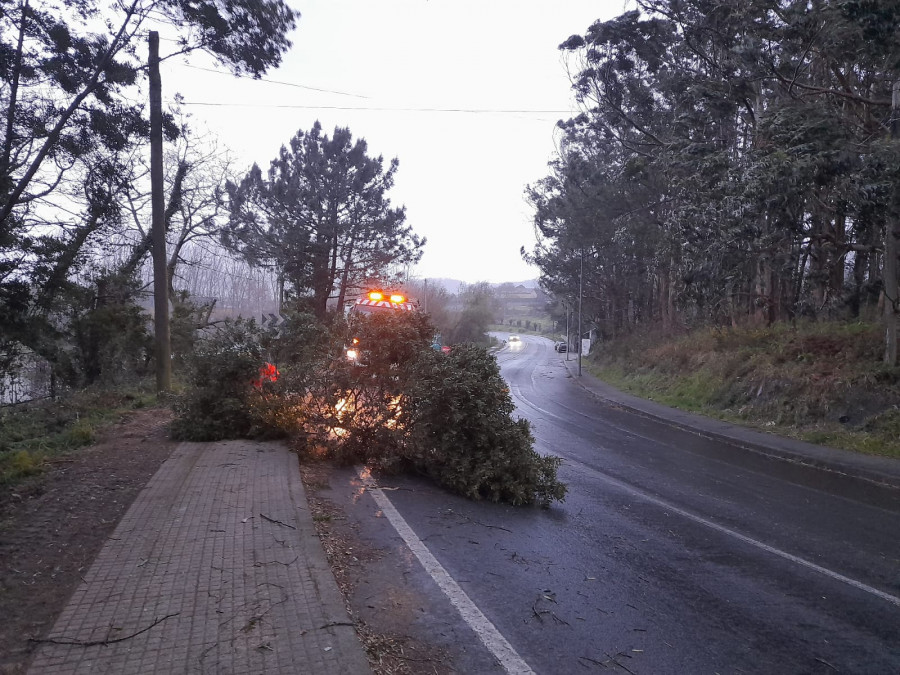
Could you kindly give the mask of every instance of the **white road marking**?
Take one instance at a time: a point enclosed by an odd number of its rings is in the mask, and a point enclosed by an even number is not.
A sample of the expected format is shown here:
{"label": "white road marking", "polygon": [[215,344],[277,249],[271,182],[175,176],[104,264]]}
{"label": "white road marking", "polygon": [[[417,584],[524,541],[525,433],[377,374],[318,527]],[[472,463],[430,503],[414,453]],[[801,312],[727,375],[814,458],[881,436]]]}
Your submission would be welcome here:
{"label": "white road marking", "polygon": [[[632,486],[609,476],[581,462],[566,457],[568,463],[577,463],[603,481],[616,486],[631,494],[733,538],[855,588],[875,596],[900,608],[900,598],[841,574],[737,532],[700,516],[679,508]],[[567,420],[547,410],[541,408],[525,398],[518,386],[512,386],[512,392],[525,404],[551,418],[566,422]],[[658,440],[643,436],[632,431],[606,422],[611,427],[633,436],[658,443]],[[566,407],[570,412],[590,418],[579,411]]]}
{"label": "white road marking", "polygon": [[769,545],[673,505],[666,501],[653,496],[628,484],[593,469],[581,463],[576,462],[599,479],[639,498],[654,504],[664,509],[678,514],[688,519],[762,550],[819,573],[830,578],[877,597],[900,608],[900,598],[875,588],[866,584]]}
{"label": "white road marking", "polygon": [[519,385],[512,385],[511,390],[515,398],[525,405],[541,413],[547,417],[565,423],[569,423],[569,420],[566,419],[538,406],[524,396]]}
{"label": "white road marking", "polygon": [[491,622],[485,616],[465,592],[442,566],[419,538],[383,492],[372,480],[367,471],[358,468],[358,474],[378,506],[429,574],[460,613],[462,617],[509,675],[534,675],[533,671]]}

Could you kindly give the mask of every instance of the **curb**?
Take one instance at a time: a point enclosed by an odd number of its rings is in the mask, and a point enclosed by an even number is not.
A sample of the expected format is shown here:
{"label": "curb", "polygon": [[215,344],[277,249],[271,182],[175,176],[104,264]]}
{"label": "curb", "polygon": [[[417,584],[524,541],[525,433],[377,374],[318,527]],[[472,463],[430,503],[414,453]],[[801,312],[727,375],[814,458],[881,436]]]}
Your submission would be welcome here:
{"label": "curb", "polygon": [[584,368],[580,378],[570,365],[571,361],[563,361],[565,368],[576,384],[599,399],[613,403],[641,416],[655,420],[710,440],[723,442],[735,447],[771,458],[789,462],[853,478],[882,487],[900,490],[900,461],[891,458],[860,454],[850,451],[827,447],[764,432],[673,408],[620,391],[586,372]]}

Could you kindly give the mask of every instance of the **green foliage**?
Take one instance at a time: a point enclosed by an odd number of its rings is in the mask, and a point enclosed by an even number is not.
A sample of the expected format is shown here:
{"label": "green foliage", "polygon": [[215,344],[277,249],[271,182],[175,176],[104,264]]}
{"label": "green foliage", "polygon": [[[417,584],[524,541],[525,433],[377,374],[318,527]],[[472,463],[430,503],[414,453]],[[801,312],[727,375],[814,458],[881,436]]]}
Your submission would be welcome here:
{"label": "green foliage", "polygon": [[482,347],[461,344],[446,355],[429,348],[433,328],[421,314],[398,314],[355,319],[348,330],[359,340],[362,366],[338,361],[331,370],[330,391],[322,397],[329,402],[335,412],[328,423],[335,432],[337,441],[329,448],[332,455],[346,462],[365,462],[384,471],[414,471],[428,476],[446,488],[470,498],[521,504],[539,503],[545,505],[564,498],[566,487],[555,478],[560,459],[540,456],[535,450],[527,421],[512,419],[514,406],[494,358]]}
{"label": "green foliage", "polygon": [[552,500],[564,500],[566,489],[556,478],[560,458],[540,455],[533,449],[533,440],[527,420],[512,418],[514,406],[495,360],[484,348],[472,344],[454,347],[450,354],[427,353],[419,360],[401,420],[410,437],[406,458],[416,468],[447,488],[471,498],[520,504],[539,503],[547,506]]}
{"label": "green foliage", "polygon": [[41,472],[44,464],[44,454],[37,450],[30,450],[22,449],[9,453],[0,453],[0,484],[6,484]]}
{"label": "green foliage", "polygon": [[[324,426],[333,430],[337,442],[331,444],[330,452],[340,461],[372,463],[396,469],[402,462],[400,453],[406,436],[398,426],[398,417],[406,404],[407,390],[414,375],[414,368],[422,354],[432,352],[430,345],[434,330],[427,318],[416,312],[388,312],[370,316],[351,314],[346,325],[335,327],[336,344],[342,346],[335,353],[314,396],[322,405],[318,418]],[[350,362],[343,351],[350,344],[358,351],[359,358]]]}
{"label": "green foliage", "polygon": [[484,344],[488,342],[486,332],[499,312],[499,303],[493,288],[485,282],[468,286],[460,293],[463,309],[449,337],[450,344],[471,343],[479,343]]}
{"label": "green foliage", "polygon": [[[336,323],[329,334],[310,314],[292,314],[277,336],[262,331],[251,321],[227,322],[197,343],[190,370],[190,385],[177,407],[178,416],[172,428],[174,437],[194,441],[253,436],[294,435],[299,448],[308,453],[323,452],[343,463],[364,463],[385,471],[417,471],[459,494],[515,504],[548,503],[565,498],[565,486],[555,478],[560,459],[536,454],[527,421],[511,418],[514,407],[495,360],[482,347],[460,346],[447,355],[430,348],[434,330],[426,316],[416,312],[390,312],[368,316],[352,315],[347,323]],[[270,358],[278,363],[279,380],[253,387],[260,365]],[[343,349],[352,343],[359,353],[357,361],[347,360]]]}
{"label": "green foliage", "polygon": [[882,329],[876,324],[815,323],[779,324],[763,329],[697,330],[678,338],[658,333],[647,333],[604,343],[594,350],[587,365],[592,372],[616,387],[665,404],[836,447],[900,458],[898,425],[900,406],[900,369],[888,367],[878,361]]}
{"label": "green foliage", "polygon": [[130,410],[146,407],[154,398],[144,390],[92,387],[63,399],[31,402],[0,410],[0,484],[13,483],[28,475],[40,472],[48,460],[92,443],[98,430]]}
{"label": "green foliage", "polygon": [[277,268],[285,280],[288,291],[297,297],[311,289],[310,308],[321,320],[327,315],[327,303],[335,288],[340,288],[341,299],[369,279],[389,276],[389,267],[417,262],[423,243],[405,222],[405,209],[391,206],[387,193],[393,185],[398,163],[395,158],[385,172],[383,157],[369,158],[365,139],[353,140],[349,129],[337,127],[331,138],[322,133],[321,125],[317,121],[309,132],[299,131],[272,162],[266,177],[256,164],[238,184],[227,183],[231,212],[230,221],[224,232],[224,241],[252,263],[264,262]]}
{"label": "green foliage", "polygon": [[180,368],[186,366],[188,360],[193,352],[200,330],[207,326],[212,308],[211,304],[199,304],[193,301],[186,291],[178,294],[173,303],[172,311],[170,315],[170,344],[173,363]]}
{"label": "green foliage", "polygon": [[91,424],[84,420],[79,420],[65,432],[65,442],[67,446],[76,447],[90,445],[94,440],[94,430]]}
{"label": "green foliage", "polygon": [[74,300],[71,309],[72,317],[69,329],[76,349],[70,352],[70,359],[74,370],[73,375],[67,383],[71,386],[89,385],[99,382],[109,385],[139,380],[148,373],[153,350],[152,336],[148,332],[150,318],[134,301],[138,286],[134,281],[111,278],[104,278],[97,282],[98,297],[95,301],[91,294],[81,292],[75,297],[80,297],[87,306],[78,306]]}
{"label": "green foliage", "polygon": [[[13,315],[10,322],[0,325],[0,343],[9,357],[21,352],[35,354],[47,362],[60,389],[74,390],[97,384],[109,386],[136,385],[148,372],[152,356],[152,339],[148,331],[149,318],[137,303],[138,285],[133,279],[124,279],[116,275],[99,275],[94,281],[82,284],[68,283],[55,296],[52,308],[44,308],[44,314],[19,307],[28,317],[19,321]],[[26,303],[37,300],[30,291],[26,296]]]}
{"label": "green foliage", "polygon": [[[247,437],[258,438],[276,438],[299,432],[311,413],[308,392],[318,380],[323,366],[330,358],[328,332],[311,314],[286,311],[286,319],[277,333],[261,328],[252,320],[230,320],[211,328],[197,341],[188,361],[188,386],[176,404],[177,417],[172,426],[173,436],[182,440],[205,441]],[[273,377],[263,377],[260,370],[267,365],[271,365]]]}
{"label": "green foliage", "polygon": [[571,82],[582,113],[560,124],[564,142],[548,176],[528,189],[540,241],[526,258],[541,268],[541,285],[560,299],[583,296],[585,319],[609,338],[647,327],[768,325],[800,318],[856,320],[874,317],[885,281],[880,256],[900,192],[900,146],[887,125],[893,78],[886,75],[900,59],[900,13],[891,2],[780,3],[774,14],[771,3],[754,1],[716,5],[700,0],[641,0],[639,9],[596,23],[559,45],[579,66]]}
{"label": "green foliage", "polygon": [[263,332],[254,322],[239,319],[218,325],[197,343],[189,365],[188,387],[176,405],[177,416],[172,425],[172,433],[175,438],[192,441],[208,441],[251,436],[254,431],[259,432],[260,415],[254,413],[265,407],[260,400],[265,397],[270,384],[263,382],[260,390],[253,387],[265,360],[261,343]]}

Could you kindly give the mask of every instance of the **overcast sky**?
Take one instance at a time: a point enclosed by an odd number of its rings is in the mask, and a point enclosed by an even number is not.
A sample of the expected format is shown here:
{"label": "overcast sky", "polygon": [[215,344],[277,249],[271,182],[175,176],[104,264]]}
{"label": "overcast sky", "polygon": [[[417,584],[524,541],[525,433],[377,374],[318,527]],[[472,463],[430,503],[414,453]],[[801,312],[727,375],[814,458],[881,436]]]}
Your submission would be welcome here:
{"label": "overcast sky", "polygon": [[302,14],[282,66],[257,82],[203,69],[213,64],[193,56],[188,64],[180,58],[165,61],[162,72],[164,100],[172,101],[176,91],[182,95],[197,127],[206,127],[233,151],[241,167],[257,162],[265,171],[280,148],[299,130],[308,130],[318,118],[329,137],[336,126],[348,126],[355,138],[366,138],[370,156],[398,157],[400,164],[391,203],[406,206],[408,223],[429,242],[413,276],[457,278],[466,281],[520,281],[538,277],[538,271],[522,262],[519,248],[535,245],[531,209],[524,197],[525,186],[545,176],[555,149],[555,123],[574,109],[569,80],[558,45],[574,33],[583,34],[594,20],[611,18],[628,9],[622,0],[289,0]]}

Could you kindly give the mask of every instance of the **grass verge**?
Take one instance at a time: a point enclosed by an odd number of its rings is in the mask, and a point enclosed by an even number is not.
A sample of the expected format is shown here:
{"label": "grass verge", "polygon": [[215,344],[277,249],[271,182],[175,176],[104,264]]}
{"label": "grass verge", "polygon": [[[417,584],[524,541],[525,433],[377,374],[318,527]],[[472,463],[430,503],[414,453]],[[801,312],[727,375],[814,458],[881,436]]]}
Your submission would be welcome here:
{"label": "grass verge", "polygon": [[880,361],[882,333],[880,326],[872,324],[815,323],[754,329],[700,330],[683,335],[644,334],[596,345],[586,364],[589,372],[619,389],[675,407],[823,445],[900,459],[900,368],[888,368]]}
{"label": "grass verge", "polygon": [[0,408],[0,485],[13,484],[25,477],[42,471],[47,462],[66,453],[91,444],[100,429],[118,420],[129,411],[156,405],[156,396],[148,388],[136,387],[132,389],[87,389],[55,401],[41,400]]}

